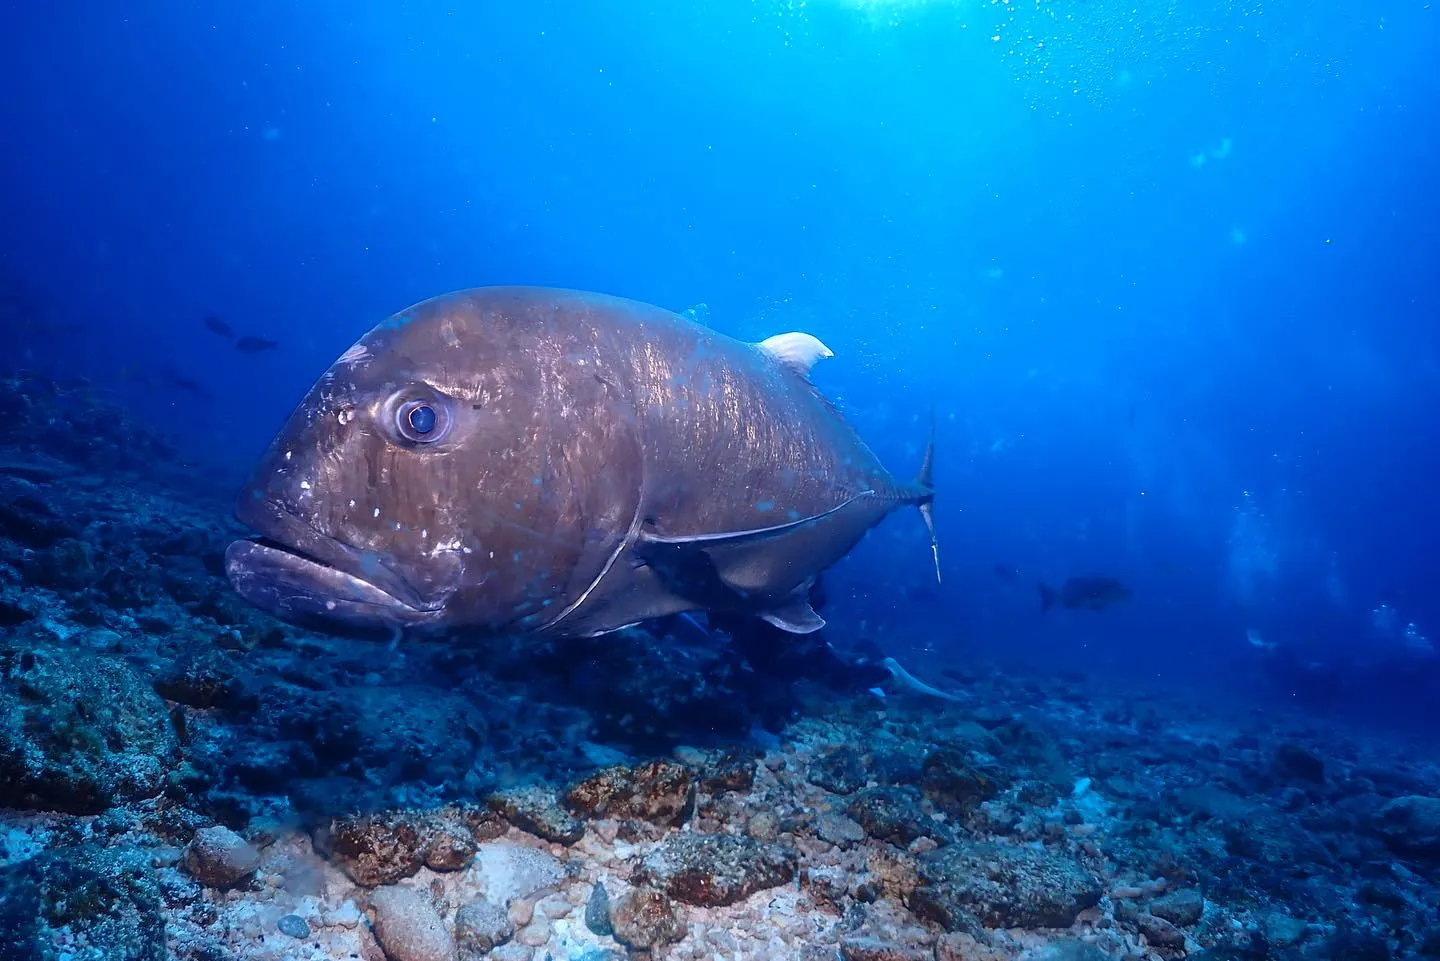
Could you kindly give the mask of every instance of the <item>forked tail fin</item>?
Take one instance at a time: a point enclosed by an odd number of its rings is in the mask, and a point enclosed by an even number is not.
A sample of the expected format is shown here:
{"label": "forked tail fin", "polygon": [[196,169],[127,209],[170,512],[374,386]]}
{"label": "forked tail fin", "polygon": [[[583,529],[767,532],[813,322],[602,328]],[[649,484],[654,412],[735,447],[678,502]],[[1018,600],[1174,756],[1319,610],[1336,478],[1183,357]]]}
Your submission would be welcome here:
{"label": "forked tail fin", "polygon": [[930,540],[937,582],[941,583],[941,575],[938,551],[938,541],[933,513],[934,489],[933,471],[935,428],[935,415],[932,407],[930,423],[930,432],[919,473],[913,485],[916,491],[915,502],[926,525]]}

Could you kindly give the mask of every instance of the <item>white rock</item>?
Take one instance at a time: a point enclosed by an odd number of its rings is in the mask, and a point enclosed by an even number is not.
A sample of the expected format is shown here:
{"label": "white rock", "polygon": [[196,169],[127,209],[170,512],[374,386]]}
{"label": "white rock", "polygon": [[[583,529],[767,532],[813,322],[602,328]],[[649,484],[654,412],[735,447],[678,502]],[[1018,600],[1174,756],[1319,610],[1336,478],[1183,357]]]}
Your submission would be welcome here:
{"label": "white rock", "polygon": [[393,885],[375,889],[369,897],[374,916],[374,929],[377,940],[391,961],[456,961],[457,945],[431,901],[413,888]]}

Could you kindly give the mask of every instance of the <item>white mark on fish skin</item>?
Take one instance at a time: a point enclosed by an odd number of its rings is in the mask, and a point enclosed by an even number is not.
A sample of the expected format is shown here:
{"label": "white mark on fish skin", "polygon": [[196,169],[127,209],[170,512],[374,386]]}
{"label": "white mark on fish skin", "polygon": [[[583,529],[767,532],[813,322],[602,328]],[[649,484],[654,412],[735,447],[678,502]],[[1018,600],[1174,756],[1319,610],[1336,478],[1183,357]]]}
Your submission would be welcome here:
{"label": "white mark on fish skin", "polygon": [[299,485],[302,490],[308,491],[312,489],[311,483],[307,480],[302,480]]}
{"label": "white mark on fish skin", "polygon": [[346,350],[336,361],[336,365],[345,364],[354,364],[369,357],[369,352],[367,347],[361,343],[357,343]]}
{"label": "white mark on fish skin", "polygon": [[354,412],[353,408],[345,407],[336,412],[337,422],[343,426],[349,423],[354,417]]}
{"label": "white mark on fish skin", "polygon": [[489,559],[494,559],[495,555],[493,551],[490,551],[488,557],[489,555]]}
{"label": "white mark on fish skin", "polygon": [[285,462],[289,462],[293,456],[293,451],[287,450],[284,455]]}
{"label": "white mark on fish skin", "polygon": [[420,533],[421,540],[428,539],[428,529],[422,529]]}
{"label": "white mark on fish skin", "polygon": [[374,518],[378,518],[380,515],[380,509],[381,508],[377,507],[373,509],[372,516]]}
{"label": "white mark on fish skin", "polygon": [[356,506],[356,502],[353,498],[348,501],[348,507],[352,509]]}

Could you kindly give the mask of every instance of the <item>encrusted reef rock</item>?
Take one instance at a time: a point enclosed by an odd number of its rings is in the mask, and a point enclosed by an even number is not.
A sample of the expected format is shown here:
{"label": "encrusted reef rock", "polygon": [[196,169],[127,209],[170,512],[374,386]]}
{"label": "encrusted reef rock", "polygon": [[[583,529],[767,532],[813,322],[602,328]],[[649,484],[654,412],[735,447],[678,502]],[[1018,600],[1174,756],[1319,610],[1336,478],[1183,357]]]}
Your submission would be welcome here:
{"label": "encrusted reef rock", "polygon": [[489,800],[490,806],[516,827],[549,841],[569,845],[579,841],[584,834],[584,824],[562,807],[556,792],[542,786],[532,785],[493,794]]}
{"label": "encrusted reef rock", "polygon": [[795,873],[794,857],[783,848],[741,836],[688,834],[672,835],[641,858],[634,879],[637,883],[652,885],[679,901],[698,906],[725,906],[741,900],[757,891],[782,885],[792,880]]}
{"label": "encrusted reef rock", "polygon": [[94,953],[85,956],[115,961],[168,961],[163,905],[157,881],[144,852],[130,848],[101,848],[90,844],[50,851],[0,871],[0,958],[20,960],[56,958],[53,931],[63,928],[84,938]]}
{"label": "encrusted reef rock", "polygon": [[26,644],[14,639],[0,643],[0,806],[90,814],[100,813],[118,801],[153,797],[164,788],[167,774],[179,761],[177,736],[164,703],[138,674],[119,659],[51,645]]}
{"label": "encrusted reef rock", "polygon": [[854,796],[848,807],[848,815],[859,823],[869,837],[905,846],[923,836],[931,837],[939,843],[948,842],[950,835],[949,829],[929,816],[921,806],[921,796],[916,789],[909,787],[879,787],[865,790]]}
{"label": "encrusted reef rock", "polygon": [[1098,903],[1102,894],[1101,882],[1072,857],[1043,849],[991,842],[952,846],[923,855],[919,860],[920,885],[911,898],[912,911],[951,930],[964,930],[973,918],[988,927],[1069,927],[1080,912]]}
{"label": "encrusted reef rock", "polygon": [[680,940],[686,934],[686,924],[678,908],[667,894],[649,887],[631,888],[619,896],[610,907],[610,918],[614,939],[632,949],[647,950]]}
{"label": "encrusted reef rock", "polygon": [[1404,796],[1389,801],[1376,813],[1375,830],[1391,850],[1406,856],[1434,859],[1440,859],[1440,797]]}
{"label": "encrusted reef rock", "polygon": [[514,933],[514,925],[504,907],[487,899],[469,902],[458,909],[455,919],[455,935],[460,961],[470,961],[484,957],[496,947],[510,940]]}
{"label": "encrusted reef rock", "polygon": [[971,763],[961,751],[947,747],[931,752],[922,763],[921,787],[924,794],[937,808],[952,814],[965,814],[983,802],[996,796],[997,788],[994,778]]}
{"label": "encrusted reef rock", "polygon": [[852,794],[866,785],[866,772],[859,752],[849,745],[832,748],[810,763],[806,778],[813,784],[833,793],[845,795]]}
{"label": "encrusted reef rock", "polygon": [[422,865],[437,871],[456,871],[464,869],[475,856],[478,843],[498,837],[505,827],[488,812],[477,808],[450,807],[427,813],[395,811],[335,818],[315,834],[315,848],[336,863],[358,884],[368,887],[394,883],[417,873]]}
{"label": "encrusted reef rock", "polygon": [[656,760],[631,768],[619,766],[606,769],[574,785],[565,795],[565,802],[572,810],[589,817],[608,818],[638,818],[657,825],[668,826],[682,823],[694,810],[695,775],[688,767],[672,761]]}
{"label": "encrusted reef rock", "polygon": [[432,827],[422,818],[402,812],[390,812],[334,820],[327,829],[316,836],[316,848],[331,857],[357,884],[368,887],[390,884],[415,874],[423,864]]}
{"label": "encrusted reef rock", "polygon": [[182,858],[186,868],[194,878],[207,886],[220,889],[232,887],[253,873],[259,867],[259,856],[253,845],[227,827],[218,826],[198,830]]}

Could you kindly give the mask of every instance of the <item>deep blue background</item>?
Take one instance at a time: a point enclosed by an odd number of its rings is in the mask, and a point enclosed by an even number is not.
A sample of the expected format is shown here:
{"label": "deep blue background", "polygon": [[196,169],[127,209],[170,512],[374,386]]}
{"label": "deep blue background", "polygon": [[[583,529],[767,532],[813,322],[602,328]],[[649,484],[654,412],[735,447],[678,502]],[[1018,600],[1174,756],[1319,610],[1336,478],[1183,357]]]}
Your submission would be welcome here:
{"label": "deep blue background", "polygon": [[[1396,643],[1368,632],[1369,610],[1386,600],[1427,634],[1440,635],[1435,546],[1440,539],[1440,367],[1439,14],[1423,3],[1154,3],[1072,0],[1015,3],[675,3],[374,4],[262,2],[242,5],[63,3],[4,13],[0,55],[0,252],[7,281],[32,290],[36,321],[0,340],[25,362],[89,375],[237,478],[315,377],[364,330],[392,311],[447,289],[490,283],[537,283],[604,290],[680,309],[703,302],[715,327],[746,338],[805,328],[837,351],[816,376],[899,475],[915,470],[931,402],[939,412],[939,506],[946,584],[935,593],[918,518],[893,518],[836,572],[837,625],[960,660],[988,653],[1121,670],[1171,683],[1244,677],[1258,657],[1244,630],[1315,656],[1369,659]],[[1123,577],[1137,597],[1099,615],[1039,616],[1034,582],[1094,571]],[[243,357],[200,325],[207,312],[283,344],[277,353]],[[195,378],[216,395],[209,401],[144,380],[165,369]]]}

